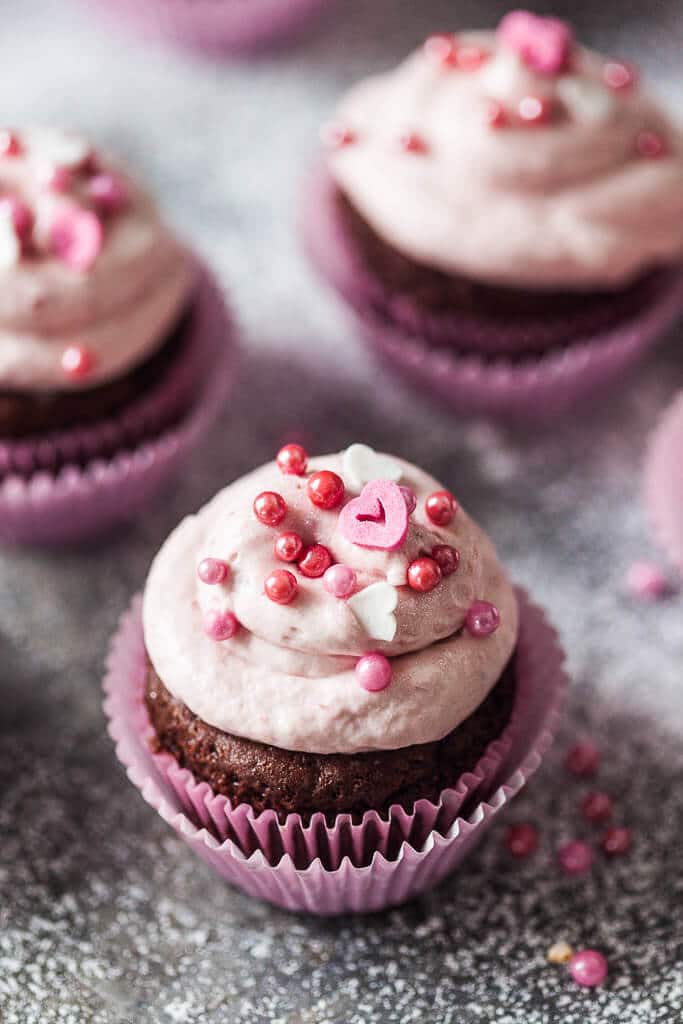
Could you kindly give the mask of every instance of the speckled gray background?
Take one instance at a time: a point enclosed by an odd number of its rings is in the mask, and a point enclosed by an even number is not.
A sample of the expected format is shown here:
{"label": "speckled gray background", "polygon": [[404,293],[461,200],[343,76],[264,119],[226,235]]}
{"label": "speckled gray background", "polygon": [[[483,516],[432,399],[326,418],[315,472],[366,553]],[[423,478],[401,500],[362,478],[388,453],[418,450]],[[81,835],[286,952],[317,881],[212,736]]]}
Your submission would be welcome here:
{"label": "speckled gray background", "polygon": [[[623,576],[633,558],[655,555],[638,498],[643,445],[662,405],[683,381],[680,330],[620,396],[551,431],[515,432],[450,419],[376,372],[333,299],[320,289],[301,258],[293,230],[297,182],[316,141],[316,128],[344,84],[373,67],[390,64],[432,28],[493,21],[504,5],[462,0],[340,0],[336,16],[298,47],[256,62],[212,65],[147,49],[102,33],[64,0],[0,1],[0,116],[2,121],[53,120],[80,127],[123,153],[157,189],[169,215],[213,263],[229,290],[245,332],[242,376],[231,406],[169,499],[129,531],[94,548],[61,553],[5,552],[0,557],[0,1015],[1,1024],[226,1022],[318,1024],[437,1021],[452,1024],[677,1024],[683,1016],[682,848],[683,808],[682,597],[652,607],[624,595]],[[516,578],[550,609],[566,643],[574,682],[567,721],[558,748],[506,819],[533,818],[543,830],[543,849],[526,864],[511,864],[502,846],[500,825],[459,875],[419,902],[386,915],[326,922],[294,917],[250,901],[221,883],[178,841],[125,780],[104,731],[99,684],[108,637],[162,539],[183,513],[200,505],[217,487],[271,455],[283,435],[294,429],[310,437],[311,448],[332,449],[358,439],[397,450],[439,474],[493,533]],[[552,860],[557,842],[583,831],[576,808],[583,787],[567,783],[559,767],[561,749],[583,731],[594,735],[606,751],[601,784],[613,793],[637,840],[632,856],[575,881],[560,875]],[[611,4],[567,1],[556,8],[571,13],[590,42],[641,61],[673,104],[683,98],[681,0]],[[545,948],[558,938],[603,949],[611,961],[608,986],[586,992],[544,961]]]}

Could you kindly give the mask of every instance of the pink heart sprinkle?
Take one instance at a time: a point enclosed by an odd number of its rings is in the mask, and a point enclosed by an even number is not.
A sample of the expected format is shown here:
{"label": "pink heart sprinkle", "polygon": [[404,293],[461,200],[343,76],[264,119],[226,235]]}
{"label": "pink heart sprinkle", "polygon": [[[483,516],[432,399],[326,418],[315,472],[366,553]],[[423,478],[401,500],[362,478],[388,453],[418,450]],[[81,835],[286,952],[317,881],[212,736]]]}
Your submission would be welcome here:
{"label": "pink heart sprinkle", "polygon": [[573,43],[573,34],[569,25],[559,19],[538,17],[530,12],[522,10],[509,12],[501,21],[498,28],[498,37],[506,45],[517,52],[527,66],[542,74],[557,74],[566,69]]}
{"label": "pink heart sprinkle", "polygon": [[50,228],[49,241],[51,250],[56,257],[72,269],[81,272],[85,272],[92,268],[102,248],[103,242],[103,230],[101,222],[93,212],[77,208],[69,207],[57,212]]}
{"label": "pink heart sprinkle", "polygon": [[357,546],[386,550],[395,550],[403,544],[408,530],[408,511],[404,497],[399,486],[391,481],[383,480],[375,480],[365,485],[359,497],[352,500],[342,509],[339,518],[339,529],[343,536]]}

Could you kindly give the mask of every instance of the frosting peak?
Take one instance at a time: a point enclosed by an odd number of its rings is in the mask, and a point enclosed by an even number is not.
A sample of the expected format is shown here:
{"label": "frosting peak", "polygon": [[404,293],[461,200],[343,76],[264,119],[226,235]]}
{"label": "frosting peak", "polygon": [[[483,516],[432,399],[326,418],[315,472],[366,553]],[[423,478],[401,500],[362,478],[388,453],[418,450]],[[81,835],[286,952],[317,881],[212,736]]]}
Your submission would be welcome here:
{"label": "frosting peak", "polygon": [[[399,747],[441,738],[474,710],[497,680],[515,645],[518,615],[512,589],[486,536],[434,479],[408,463],[382,455],[375,462],[398,479],[362,481],[374,467],[370,449],[353,446],[344,453],[311,459],[305,474],[283,472],[272,462],[221,491],[198,515],[185,520],[164,545],[151,570],[144,601],[145,636],[150,658],[167,687],[205,721],[230,732],[290,749],[333,753]],[[342,479],[345,493],[338,508],[320,508],[310,497],[308,481],[324,471]],[[473,627],[472,608],[489,601],[500,618],[486,636]],[[268,522],[262,515],[264,494],[279,497],[285,514]],[[367,667],[383,686],[367,685]]]}
{"label": "frosting peak", "polygon": [[633,69],[578,46],[564,23],[517,10],[504,18],[497,33],[476,32],[434,37],[395,70],[366,80],[354,87],[339,105],[329,158],[330,171],[343,191],[377,233],[405,255],[435,268],[513,287],[581,288],[619,286],[658,264],[676,262],[683,257],[683,139],[679,130],[636,83]]}

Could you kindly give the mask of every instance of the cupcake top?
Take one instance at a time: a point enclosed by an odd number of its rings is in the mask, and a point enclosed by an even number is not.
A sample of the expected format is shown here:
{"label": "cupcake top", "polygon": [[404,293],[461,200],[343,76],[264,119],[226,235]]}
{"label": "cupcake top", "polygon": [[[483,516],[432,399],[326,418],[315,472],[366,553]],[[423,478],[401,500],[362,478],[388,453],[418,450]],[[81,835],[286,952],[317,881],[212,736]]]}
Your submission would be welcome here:
{"label": "cupcake top", "polygon": [[143,613],[146,647],[153,666],[168,689],[204,721],[227,732],[287,749],[324,753],[389,749],[438,740],[455,728],[482,702],[501,674],[516,644],[518,618],[515,594],[488,538],[438,482],[413,465],[360,445],[310,461],[298,445],[287,445],[273,461],[224,489],[196,515],[184,520],[165,543],[154,562],[145,589]]}
{"label": "cupcake top", "polygon": [[376,232],[403,254],[427,266],[494,284],[516,287],[579,289],[621,286],[655,265],[677,263],[683,256],[683,134],[642,89],[632,66],[602,57],[578,45],[564,22],[516,10],[505,17],[496,31],[432,37],[397,69],[360,82],[341,102],[335,122],[326,129],[329,168],[337,184]]}
{"label": "cupcake top", "polygon": [[194,271],[187,253],[163,225],[151,200],[133,181],[81,138],[54,130],[30,129],[0,132],[0,390],[64,390],[89,388],[119,377],[152,354],[162,342],[187,301],[193,285]]}

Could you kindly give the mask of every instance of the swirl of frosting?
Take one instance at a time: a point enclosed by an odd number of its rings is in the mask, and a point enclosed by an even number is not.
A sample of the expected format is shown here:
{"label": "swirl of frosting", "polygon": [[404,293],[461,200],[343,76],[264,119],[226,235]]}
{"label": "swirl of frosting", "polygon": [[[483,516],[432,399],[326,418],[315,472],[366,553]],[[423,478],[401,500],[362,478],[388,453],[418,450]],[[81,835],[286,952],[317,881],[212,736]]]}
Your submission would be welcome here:
{"label": "swirl of frosting", "polygon": [[[323,510],[310,501],[306,477],[283,473],[271,462],[218,493],[198,514],[185,519],[167,540],[152,565],[145,591],[143,611],[145,640],[151,663],[169,690],[203,720],[228,732],[287,749],[325,753],[397,748],[442,738],[470,715],[496,683],[516,644],[517,610],[514,593],[487,537],[460,507],[448,526],[434,525],[425,509],[425,500],[440,488],[435,480],[407,462],[391,460],[396,471],[394,484],[409,488],[417,502],[400,546],[393,550],[360,546],[347,534],[339,508]],[[273,545],[283,532],[298,534],[305,545],[324,545],[333,559],[355,572],[355,593],[346,600],[331,594],[323,578],[308,578],[296,564],[277,560]],[[425,593],[408,586],[409,566],[431,554],[437,545],[451,545],[459,554],[458,568]],[[355,670],[360,657],[376,651],[390,659],[391,684],[380,692],[371,692],[359,685]],[[309,472],[328,469],[344,478],[346,502],[362,489],[350,471],[348,451],[312,460]],[[281,605],[264,593],[264,581],[276,570],[290,570],[298,585],[293,602]],[[264,525],[253,513],[254,499],[264,492],[275,492],[284,502],[285,517],[275,526]],[[480,600],[496,607],[501,624],[484,637],[468,626],[468,611]],[[239,621],[239,630],[221,643],[206,633],[206,622],[219,620],[228,613]],[[206,558],[219,560],[223,568],[204,583],[196,567]],[[379,583],[382,601],[373,601]]]}
{"label": "swirl of frosting", "polygon": [[189,255],[160,220],[153,202],[131,179],[78,137],[48,129],[27,129],[19,133],[0,131],[0,390],[66,390],[90,388],[121,376],[148,357],[162,344],[188,302],[196,275]]}
{"label": "swirl of frosting", "polygon": [[395,70],[362,81],[341,100],[329,139],[328,167],[340,189],[383,240],[419,263],[493,284],[515,287],[577,289],[619,287],[657,265],[677,264],[683,255],[683,134],[636,83],[632,69],[573,44],[566,25],[516,11],[504,20],[497,34],[483,32],[433,38]]}

